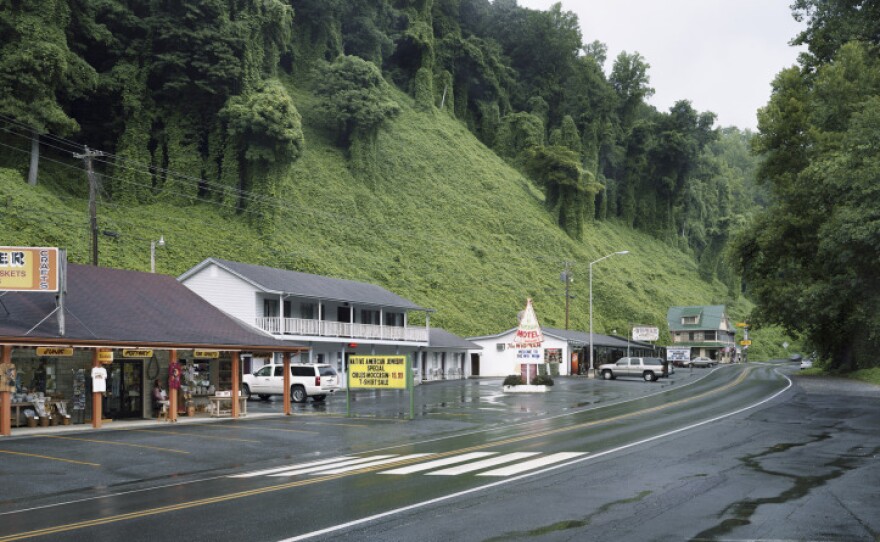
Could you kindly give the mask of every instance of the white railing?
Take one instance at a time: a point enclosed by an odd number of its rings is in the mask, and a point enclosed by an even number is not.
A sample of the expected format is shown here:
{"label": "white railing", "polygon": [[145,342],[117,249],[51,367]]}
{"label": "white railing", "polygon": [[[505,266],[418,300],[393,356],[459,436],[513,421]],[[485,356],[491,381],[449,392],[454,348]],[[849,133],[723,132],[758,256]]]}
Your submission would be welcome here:
{"label": "white railing", "polygon": [[275,335],[285,334],[290,335],[332,337],[415,342],[428,342],[428,328],[407,328],[396,326],[381,326],[377,325],[308,319],[268,317],[261,317],[256,319],[256,326],[265,331]]}

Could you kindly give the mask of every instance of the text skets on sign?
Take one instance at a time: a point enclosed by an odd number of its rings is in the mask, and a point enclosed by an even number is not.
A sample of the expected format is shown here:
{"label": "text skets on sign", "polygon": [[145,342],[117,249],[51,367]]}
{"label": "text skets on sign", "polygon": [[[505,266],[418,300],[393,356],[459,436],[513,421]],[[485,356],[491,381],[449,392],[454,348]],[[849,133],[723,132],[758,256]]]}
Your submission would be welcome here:
{"label": "text skets on sign", "polygon": [[407,358],[403,356],[352,356],[349,361],[349,388],[381,388],[402,389],[406,388],[406,368]]}

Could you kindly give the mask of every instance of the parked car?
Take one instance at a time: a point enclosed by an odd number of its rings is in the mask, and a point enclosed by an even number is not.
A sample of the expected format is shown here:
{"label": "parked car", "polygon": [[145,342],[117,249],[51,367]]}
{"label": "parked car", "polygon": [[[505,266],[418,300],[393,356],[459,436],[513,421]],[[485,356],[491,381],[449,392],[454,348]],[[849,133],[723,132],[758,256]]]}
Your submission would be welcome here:
{"label": "parked car", "polygon": [[809,369],[813,367],[813,360],[810,358],[805,358],[801,361],[800,365],[800,369]]}
{"label": "parked car", "polygon": [[696,357],[687,362],[687,366],[690,368],[697,367],[702,367],[706,368],[714,366],[717,362],[709,358],[703,357]]}
{"label": "parked car", "polygon": [[[310,396],[316,403],[325,400],[327,396],[335,393],[339,388],[339,381],[337,373],[332,366],[325,364],[291,364],[290,392],[292,401],[299,403],[305,402]],[[242,394],[249,399],[253,394],[264,400],[273,395],[284,395],[284,385],[283,364],[269,364],[260,368],[252,374],[244,374],[242,381]]]}
{"label": "parked car", "polygon": [[667,368],[665,363],[661,358],[645,357],[624,357],[613,363],[600,365],[598,371],[605,380],[611,380],[621,376],[635,376],[643,378],[646,381],[654,381],[658,379],[662,376],[667,376]]}

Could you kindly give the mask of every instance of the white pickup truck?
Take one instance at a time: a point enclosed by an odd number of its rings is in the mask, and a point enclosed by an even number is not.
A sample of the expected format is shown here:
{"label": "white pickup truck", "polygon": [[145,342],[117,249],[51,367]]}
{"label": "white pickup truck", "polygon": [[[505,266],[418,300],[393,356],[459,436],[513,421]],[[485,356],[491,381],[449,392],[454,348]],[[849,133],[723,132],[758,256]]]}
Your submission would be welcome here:
{"label": "white pickup truck", "polygon": [[611,380],[621,376],[636,376],[642,378],[646,381],[656,381],[659,377],[668,375],[666,363],[661,358],[645,357],[623,357],[615,363],[600,365],[598,369],[599,372],[605,380]]}
{"label": "white pickup truck", "polygon": [[[327,396],[336,392],[339,388],[338,376],[334,368],[326,364],[290,364],[291,373],[290,384],[291,398],[293,402],[302,403],[310,397],[316,402],[324,401]],[[284,395],[284,385],[283,364],[268,364],[260,368],[252,374],[243,374],[242,385],[242,395],[250,399],[253,394],[264,400],[273,395]]]}

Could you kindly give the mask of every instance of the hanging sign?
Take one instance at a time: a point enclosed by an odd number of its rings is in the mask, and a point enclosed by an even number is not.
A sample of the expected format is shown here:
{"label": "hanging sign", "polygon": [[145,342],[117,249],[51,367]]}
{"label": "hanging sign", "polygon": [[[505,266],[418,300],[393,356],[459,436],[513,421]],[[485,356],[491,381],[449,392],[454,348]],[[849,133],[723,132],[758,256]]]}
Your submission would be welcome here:
{"label": "hanging sign", "polygon": [[36,347],[36,355],[46,357],[71,357],[74,353],[74,349],[71,347]]}
{"label": "hanging sign", "polygon": [[121,352],[121,357],[126,359],[135,358],[151,358],[153,355],[153,350],[139,349],[122,349]]}
{"label": "hanging sign", "polygon": [[407,389],[406,373],[407,361],[406,356],[350,356],[348,365],[349,375],[349,388],[355,388]]}
{"label": "hanging sign", "polygon": [[108,364],[113,362],[114,358],[114,354],[112,350],[98,351],[98,361],[103,364]]}
{"label": "hanging sign", "polygon": [[59,288],[59,265],[58,248],[37,248],[0,246],[0,291],[16,291],[57,292]]}
{"label": "hanging sign", "polygon": [[643,326],[637,326],[632,328],[632,339],[636,341],[655,341],[659,340],[659,327]]}
{"label": "hanging sign", "polygon": [[523,349],[540,348],[543,342],[543,335],[530,297],[527,301],[527,305],[521,316],[519,325],[514,337],[512,347],[519,349]]}
{"label": "hanging sign", "polygon": [[193,350],[193,357],[199,359],[218,359],[220,355],[220,352],[216,350]]}

